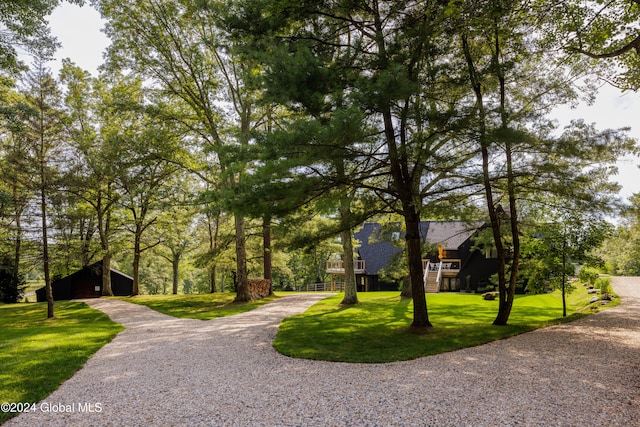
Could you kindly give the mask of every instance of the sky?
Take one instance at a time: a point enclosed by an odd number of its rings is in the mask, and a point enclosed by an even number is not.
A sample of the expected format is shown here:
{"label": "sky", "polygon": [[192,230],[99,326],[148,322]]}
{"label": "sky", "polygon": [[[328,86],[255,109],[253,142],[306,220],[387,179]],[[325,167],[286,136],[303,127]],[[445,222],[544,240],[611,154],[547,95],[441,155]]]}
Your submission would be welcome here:
{"label": "sky", "polygon": [[[80,67],[88,71],[93,75],[97,75],[97,68],[103,61],[103,52],[109,45],[109,40],[101,31],[104,24],[98,12],[89,5],[79,6],[64,3],[52,13],[49,20],[52,31],[62,45],[56,56],[56,60],[49,64],[55,74],[60,69],[62,58],[69,58]],[[587,123],[596,123],[597,128],[601,129],[631,127],[630,135],[640,141],[640,92],[631,92],[623,93],[619,90],[610,86],[603,86],[595,102],[591,105],[582,105],[575,109],[564,107],[557,108],[552,115],[561,125],[568,124],[571,120],[583,118]],[[617,176],[612,176],[611,180],[622,185],[621,197],[627,198],[634,193],[640,192],[640,159],[636,157],[621,160],[618,164],[619,172]]]}

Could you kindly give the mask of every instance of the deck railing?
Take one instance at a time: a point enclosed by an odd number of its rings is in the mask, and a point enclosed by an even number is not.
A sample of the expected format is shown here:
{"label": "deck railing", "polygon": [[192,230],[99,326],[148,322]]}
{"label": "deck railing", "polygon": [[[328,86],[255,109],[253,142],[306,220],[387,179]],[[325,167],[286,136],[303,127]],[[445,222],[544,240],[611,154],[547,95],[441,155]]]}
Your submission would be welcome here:
{"label": "deck railing", "polygon": [[[345,272],[343,260],[328,260],[326,263],[326,269],[327,273],[342,274]],[[365,266],[366,265],[365,260],[354,260],[354,269],[356,274],[365,274]]]}
{"label": "deck railing", "polygon": [[432,262],[428,259],[423,259],[422,261],[423,271],[425,271],[425,278],[426,276],[426,269],[430,272],[452,273],[460,271],[461,267],[461,259],[445,259],[438,262]]}
{"label": "deck railing", "polygon": [[301,289],[310,292],[333,292],[337,291],[339,292],[344,291],[344,286],[345,286],[344,282],[336,282],[334,283],[327,282],[321,283],[307,284]]}

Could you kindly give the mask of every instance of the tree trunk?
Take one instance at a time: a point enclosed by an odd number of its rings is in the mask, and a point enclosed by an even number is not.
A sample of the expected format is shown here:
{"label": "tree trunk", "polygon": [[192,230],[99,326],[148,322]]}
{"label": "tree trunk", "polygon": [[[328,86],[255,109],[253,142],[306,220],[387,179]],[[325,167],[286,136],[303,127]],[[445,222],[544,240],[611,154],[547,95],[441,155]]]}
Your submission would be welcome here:
{"label": "tree trunk", "polygon": [[43,264],[45,285],[47,304],[47,318],[51,319],[55,317],[54,308],[54,302],[52,290],[52,285],[50,275],[48,239],[46,199],[45,188],[44,168],[41,164],[41,202],[42,229],[43,251]]}
{"label": "tree trunk", "polygon": [[246,247],[245,242],[245,220],[241,215],[237,214],[235,216],[235,228],[236,234],[235,238],[236,250],[236,295],[235,302],[245,302],[250,301],[250,297],[247,280],[248,280],[247,267]]}
{"label": "tree trunk", "polygon": [[[507,172],[507,189],[509,204],[509,215],[510,231],[513,245],[509,284],[508,288],[500,290],[499,312],[493,324],[496,325],[506,325],[508,321],[515,297],[515,291],[519,267],[520,257],[520,238],[516,197],[515,177],[513,167],[513,143],[510,138],[505,141],[505,149]],[[499,43],[500,37],[498,28],[496,24],[494,38],[495,42],[494,59],[496,66],[495,68],[499,82],[500,98],[500,104],[501,126],[505,131],[508,127],[508,114],[506,104],[506,81],[500,61],[500,45]]]}
{"label": "tree trunk", "polygon": [[409,271],[414,312],[412,327],[432,327],[428,315],[423,277],[422,264],[422,256],[421,243],[419,229],[419,215],[412,205],[405,209],[406,239]]}
{"label": "tree trunk", "polygon": [[358,303],[357,291],[354,268],[353,246],[352,235],[352,231],[350,228],[341,232],[342,245],[343,251],[343,263],[345,274],[345,291],[343,299],[341,303],[343,305],[353,305]]}
{"label": "tree trunk", "polygon": [[139,295],[139,270],[141,254],[141,239],[139,231],[140,229],[140,225],[136,223],[136,232],[134,236],[134,245],[133,270],[133,281],[132,296]]}
{"label": "tree trunk", "polygon": [[209,272],[210,284],[210,292],[215,294],[216,290],[216,269],[217,271],[216,264],[212,265]]}
{"label": "tree trunk", "polygon": [[[339,210],[341,226],[341,236],[343,253],[344,281],[344,296],[341,304],[346,305],[353,305],[358,303],[356,281],[354,267],[353,244],[353,239],[351,223],[352,222],[351,199],[350,195],[346,189],[342,193]],[[336,168],[340,181],[346,181],[346,173],[343,161],[336,161]]]}
{"label": "tree trunk", "polygon": [[19,268],[21,257],[21,245],[22,241],[21,237],[22,233],[21,222],[21,216],[16,214],[15,219],[16,229],[15,242],[14,261],[14,265]]}
{"label": "tree trunk", "polygon": [[86,226],[86,230],[81,230],[81,262],[83,268],[89,266],[90,262],[90,245],[94,227],[93,223],[93,219],[89,219]]}
{"label": "tree trunk", "polygon": [[14,264],[19,271],[21,256],[22,234],[21,218],[22,214],[22,208],[18,202],[18,192],[17,183],[13,182],[13,203],[15,203],[14,210],[15,233],[14,248]]}
{"label": "tree trunk", "polygon": [[133,264],[132,266],[133,270],[133,275],[132,296],[140,295],[139,294],[139,272],[140,258],[140,254],[138,251],[134,251]]}
{"label": "tree trunk", "polygon": [[[247,258],[245,232],[245,220],[240,214],[236,213],[234,217],[236,237],[235,236],[236,250],[236,266],[237,270],[236,283],[236,296],[235,301],[240,302],[250,301],[251,297],[249,293],[248,284]],[[251,135],[251,105],[249,102],[239,105],[235,107],[241,107],[240,122],[240,141],[243,151],[247,148]],[[240,170],[237,175],[237,182],[230,182],[231,185],[240,185],[244,170]],[[232,86],[230,81],[230,87]]]}
{"label": "tree trunk", "polygon": [[412,291],[410,275],[406,275],[402,280],[402,285],[401,292],[400,296],[404,298],[412,298]]}
{"label": "tree trunk", "polygon": [[[511,310],[509,294],[506,281],[506,251],[503,244],[499,213],[493,197],[493,190],[490,172],[489,144],[486,126],[487,126],[487,121],[482,88],[468,43],[467,37],[464,34],[461,39],[464,53],[468,68],[470,82],[476,98],[476,108],[478,109],[479,137],[482,160],[483,183],[494,242],[498,256],[498,284],[499,306],[498,313],[493,323],[495,325],[506,325]],[[511,278],[516,280],[512,273]]]}
{"label": "tree trunk", "polygon": [[111,256],[109,245],[110,223],[109,203],[107,203],[107,207],[103,206],[103,196],[101,189],[96,204],[96,210],[98,222],[98,227],[101,246],[103,253],[102,284],[102,296],[113,296],[111,284],[110,268]]}
{"label": "tree trunk", "polygon": [[567,248],[566,227],[565,225],[565,229],[563,233],[563,238],[562,261],[562,297],[563,313],[563,317],[567,317],[566,294],[566,270],[567,256],[566,254]]}
{"label": "tree trunk", "polygon": [[179,274],[180,254],[174,254],[172,263],[173,277],[173,285],[172,292],[175,296],[178,292],[179,276]]}
{"label": "tree trunk", "polygon": [[[379,105],[384,125],[384,135],[389,155],[391,174],[394,188],[402,207],[406,230],[406,236],[408,263],[414,309],[412,327],[420,328],[433,327],[429,322],[423,281],[421,245],[419,231],[419,213],[420,205],[416,204],[418,193],[414,186],[420,182],[413,179],[421,175],[414,169],[412,174],[409,169],[409,162],[406,151],[399,149],[396,139],[395,120],[391,110],[391,103],[388,99]],[[386,49],[384,25],[378,10],[378,4],[374,2],[374,24],[380,69],[386,69],[389,63]],[[406,128],[403,127],[400,137],[401,142],[406,142]]]}
{"label": "tree trunk", "polygon": [[111,269],[110,265],[111,259],[111,255],[107,253],[103,256],[102,263],[102,296],[113,296],[113,293],[111,285]]}
{"label": "tree trunk", "polygon": [[[218,210],[215,214],[215,218],[212,218],[212,213],[207,211],[207,220],[209,239],[209,249],[212,251],[217,249],[218,244],[218,240],[220,221],[220,211]],[[214,260],[210,268],[209,276],[210,280],[210,292],[215,294],[216,290],[216,272],[217,268]],[[224,287],[222,287],[221,291],[224,291]]]}
{"label": "tree trunk", "polygon": [[[509,220],[511,228],[511,234],[513,246],[512,253],[511,267],[508,287],[504,286],[499,291],[499,310],[493,324],[501,326],[507,324],[512,309],[515,296],[515,289],[519,267],[520,255],[520,248],[518,218],[517,214],[515,189],[513,169],[511,144],[507,142],[506,152],[507,162],[507,182],[509,202],[510,207]],[[506,284],[506,279],[502,281]]]}
{"label": "tree trunk", "polygon": [[272,272],[272,259],[271,236],[271,218],[268,214],[263,219],[263,261],[264,279],[269,280],[270,284],[269,295],[273,295]]}

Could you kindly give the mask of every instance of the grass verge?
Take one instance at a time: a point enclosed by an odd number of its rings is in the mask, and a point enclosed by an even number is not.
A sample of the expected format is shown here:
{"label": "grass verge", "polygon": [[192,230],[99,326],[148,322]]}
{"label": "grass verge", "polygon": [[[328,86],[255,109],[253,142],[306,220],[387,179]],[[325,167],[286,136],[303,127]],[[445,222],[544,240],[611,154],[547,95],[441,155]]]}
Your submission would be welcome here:
{"label": "grass verge", "polygon": [[254,301],[238,303],[234,303],[235,293],[217,293],[213,294],[159,295],[141,295],[133,297],[117,297],[121,300],[146,306],[154,310],[174,317],[183,318],[191,318],[203,320],[209,320],[214,318],[233,315],[249,311],[259,306],[272,301],[278,297],[274,296]]}
{"label": "grass verge", "polygon": [[[516,297],[508,326],[492,326],[498,307],[498,301],[484,301],[480,295],[451,293],[429,294],[427,298],[429,316],[434,328],[426,330],[414,330],[408,327],[412,320],[412,300],[400,298],[397,292],[359,293],[359,304],[352,306],[339,306],[342,295],[333,296],[316,304],[304,313],[284,320],[281,324],[273,346],[283,354],[294,357],[321,360],[366,363],[388,362],[413,359],[478,345],[512,336],[550,325],[573,320],[604,308],[598,304],[588,304],[590,296],[584,288],[580,287],[567,298],[568,317],[562,318],[561,294],[557,292],[550,294]],[[608,306],[616,305],[620,300],[616,300]]]}
{"label": "grass verge", "polygon": [[[46,320],[46,303],[14,304],[0,304],[0,402],[24,402],[35,403],[45,398],[84,365],[88,358],[112,339],[123,328],[110,320],[108,316],[79,302],[56,302],[55,307],[56,319]],[[0,411],[0,424],[16,414]]]}

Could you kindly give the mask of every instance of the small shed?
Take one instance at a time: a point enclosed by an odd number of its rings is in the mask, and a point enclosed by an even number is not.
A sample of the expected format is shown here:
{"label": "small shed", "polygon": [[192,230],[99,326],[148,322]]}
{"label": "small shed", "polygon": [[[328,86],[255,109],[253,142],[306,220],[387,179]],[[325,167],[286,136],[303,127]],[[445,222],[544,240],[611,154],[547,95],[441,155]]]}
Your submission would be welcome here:
{"label": "small shed", "polygon": [[[102,293],[102,261],[99,261],[71,274],[63,278],[57,279],[52,282],[53,296],[54,300],[66,300],[86,298],[99,298]],[[112,268],[110,272],[112,290],[114,295],[119,296],[127,296],[132,294],[133,286],[133,278]],[[36,291],[37,301],[42,302],[46,301],[46,289],[43,287]]]}

